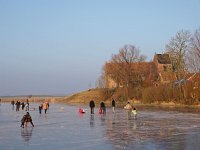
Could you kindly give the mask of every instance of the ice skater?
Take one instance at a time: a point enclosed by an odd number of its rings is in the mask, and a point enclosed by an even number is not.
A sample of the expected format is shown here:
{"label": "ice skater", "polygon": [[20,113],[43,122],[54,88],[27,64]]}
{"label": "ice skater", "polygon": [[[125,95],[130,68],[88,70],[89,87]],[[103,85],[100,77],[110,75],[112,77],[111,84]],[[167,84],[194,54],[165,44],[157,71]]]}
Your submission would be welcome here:
{"label": "ice skater", "polygon": [[43,104],[40,104],[39,107],[39,112],[41,115],[42,111]]}
{"label": "ice skater", "polygon": [[21,120],[21,126],[23,129],[25,125],[26,126],[26,128],[29,121],[34,128],[34,125],[32,121],[32,119],[29,113],[28,111],[23,117]]}
{"label": "ice skater", "polygon": [[95,104],[93,100],[91,100],[89,104],[91,110],[91,114],[95,114],[94,113]]}
{"label": "ice skater", "polygon": [[106,112],[106,107],[104,102],[101,102],[100,105],[99,114],[105,114]]}
{"label": "ice skater", "polygon": [[124,108],[127,112],[127,117],[129,121],[131,119],[131,115],[132,107],[130,103],[131,102],[127,102],[127,103]]}
{"label": "ice skater", "polygon": [[42,109],[43,109],[46,115],[48,107],[49,106],[48,102],[44,102],[43,105]]}
{"label": "ice skater", "polygon": [[132,111],[134,118],[135,120],[137,117],[137,111],[135,107],[134,107]]}
{"label": "ice skater", "polygon": [[23,101],[21,104],[22,110],[24,110],[25,104]]}
{"label": "ice skater", "polygon": [[19,111],[21,103],[19,102],[21,101],[17,101],[15,105],[16,105],[16,111]]}
{"label": "ice skater", "polygon": [[13,99],[11,102],[12,108],[13,111],[14,109],[15,101]]}
{"label": "ice skater", "polygon": [[112,104],[113,114],[115,111],[115,101],[116,100],[112,99]]}

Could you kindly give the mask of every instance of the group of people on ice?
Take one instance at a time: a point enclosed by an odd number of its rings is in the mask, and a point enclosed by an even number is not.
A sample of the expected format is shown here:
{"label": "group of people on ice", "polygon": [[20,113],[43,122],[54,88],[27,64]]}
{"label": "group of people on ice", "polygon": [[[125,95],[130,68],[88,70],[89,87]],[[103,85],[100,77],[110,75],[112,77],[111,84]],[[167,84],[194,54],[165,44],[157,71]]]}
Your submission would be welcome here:
{"label": "group of people on ice", "polygon": [[[106,106],[104,102],[101,102],[100,105],[99,110],[99,114],[105,114],[106,112]],[[94,110],[95,106],[94,100],[91,100],[89,104],[90,109],[90,113],[93,114],[94,114]],[[116,100],[112,99],[112,103],[113,113],[115,110],[115,101]],[[80,107],[78,111],[80,113],[85,113],[86,111],[82,108]]]}
{"label": "group of people on ice", "polygon": [[[29,122],[32,126],[33,128],[34,126],[34,125],[32,121],[31,114],[30,116],[29,112],[25,112],[27,113],[22,117],[21,122],[21,126],[23,129],[25,125],[26,127]],[[49,103],[47,101],[45,102],[40,105],[39,106],[39,112],[41,115],[43,109],[46,115],[48,108],[49,110]]]}
{"label": "group of people on ice", "polygon": [[[19,111],[21,107],[21,110],[25,110],[26,112],[26,114],[22,117],[21,122],[21,127],[27,126],[28,123],[32,123],[31,124],[34,128],[34,124],[33,124],[31,116],[28,111],[29,111],[29,101],[27,98],[26,102],[22,102],[24,101],[20,102],[18,99],[16,102],[13,100],[11,101],[12,109],[14,110],[16,106],[16,111]],[[39,105],[39,112],[41,115],[42,111],[43,109],[45,114],[46,114],[48,109],[49,109],[49,102],[45,101],[45,102]],[[35,110],[35,108],[32,109]]]}
{"label": "group of people on ice", "polygon": [[[128,103],[124,106],[124,108],[127,112],[127,117],[130,121],[131,117],[131,113],[133,113],[134,119],[136,119],[137,113],[137,112],[136,108],[131,106],[130,102],[126,102]],[[32,121],[32,119],[28,111],[23,117],[21,120],[21,127],[27,126],[28,123],[32,123],[31,124],[34,128],[34,125]],[[48,109],[49,109],[49,104],[47,101],[39,105],[39,112],[41,115],[42,111],[43,109],[45,114],[46,114]],[[100,105],[99,110],[99,114],[106,114],[106,106],[104,102],[101,102]],[[94,100],[91,100],[89,103],[90,110],[91,114],[94,114],[95,103]],[[115,110],[115,101],[116,100],[112,99],[112,111],[114,114]],[[86,111],[82,108],[80,106],[79,111],[79,113],[85,113]]]}
{"label": "group of people on ice", "polygon": [[18,101],[20,100],[16,101],[16,104],[14,100],[12,102],[11,100],[12,109],[14,110],[15,105],[16,107],[16,111],[19,111],[20,110],[20,106],[22,110],[26,109],[24,110],[29,111],[29,102],[27,98],[26,102],[27,103],[23,102]]}
{"label": "group of people on ice", "polygon": [[[129,101],[128,101],[126,105],[125,104],[124,108],[127,112],[127,118],[130,119],[131,117],[131,112],[133,113],[134,119],[136,119],[137,113],[137,112],[136,108],[131,105]],[[101,102],[100,105],[99,110],[99,114],[105,114],[106,112],[106,107],[104,102]],[[92,114],[94,114],[95,103],[94,100],[92,100],[89,102],[90,112]],[[112,110],[114,114],[115,111],[115,101],[116,100],[112,99],[112,104],[111,102],[112,106]],[[84,109],[80,107],[79,109],[79,113],[85,113],[86,111]]]}
{"label": "group of people on ice", "polygon": [[125,104],[124,108],[127,112],[127,117],[130,121],[131,117],[131,111],[133,113],[134,119],[136,119],[137,113],[137,111],[135,107],[132,107],[132,106],[129,101],[128,101],[126,105]]}
{"label": "group of people on ice", "polygon": [[[99,114],[105,114],[106,112],[106,106],[104,102],[102,102],[100,103]],[[92,99],[89,104],[90,110],[91,110],[91,114],[94,114],[95,103]],[[112,108],[113,112],[114,114],[115,108],[115,101],[116,100],[112,99],[112,106],[113,110]]]}

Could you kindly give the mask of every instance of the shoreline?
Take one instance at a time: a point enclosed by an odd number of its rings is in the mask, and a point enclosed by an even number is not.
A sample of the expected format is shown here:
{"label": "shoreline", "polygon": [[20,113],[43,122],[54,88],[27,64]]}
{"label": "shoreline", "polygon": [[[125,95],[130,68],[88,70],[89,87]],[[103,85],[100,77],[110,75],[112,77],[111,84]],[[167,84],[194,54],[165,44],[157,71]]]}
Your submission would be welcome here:
{"label": "shoreline", "polygon": [[[136,108],[139,111],[137,112],[144,111],[154,111],[156,110],[171,111],[185,112],[190,113],[195,113],[199,114],[200,112],[200,105],[188,105],[167,103],[157,104],[159,103],[146,104],[145,102],[145,104],[137,102],[130,102],[132,106]],[[90,109],[89,107],[89,103],[84,102],[84,103],[71,102],[63,101],[62,97],[60,100],[52,101],[51,100],[47,101],[50,103],[51,106],[51,103],[54,104],[68,105],[85,108]],[[120,101],[116,102],[116,108],[120,108],[123,109],[126,104],[125,102],[118,102]],[[33,103],[42,103],[46,100],[36,100],[38,101],[29,100],[30,104]],[[105,103],[107,109],[112,109],[111,102],[106,101],[108,102]],[[98,109],[99,109],[100,105],[100,103],[99,101],[95,101],[95,108]],[[3,101],[1,101],[0,106],[4,103],[10,103],[12,99],[7,100]],[[49,97],[47,98],[49,99]]]}
{"label": "shoreline", "polygon": [[38,96],[34,97],[34,96],[30,98],[26,97],[21,97],[15,96],[17,97],[0,97],[2,103],[3,102],[10,102],[14,100],[16,102],[17,100],[21,102],[26,102],[28,98],[29,103],[30,102],[42,102],[46,101],[53,102],[58,101],[58,99],[61,99],[65,97],[49,96],[46,97],[44,96],[45,97],[41,96],[36,97]]}
{"label": "shoreline", "polygon": [[[21,102],[26,102],[27,98],[29,102],[34,102],[38,103],[47,101],[51,103],[63,103],[71,105],[88,105],[90,100],[89,98],[86,100],[81,100],[76,98],[68,100],[68,97],[66,96],[61,97],[53,96],[44,97],[42,96],[40,97],[39,95],[37,98],[37,96],[29,98],[25,97],[21,97],[15,96],[17,97],[0,97],[1,101],[0,103],[4,103],[4,102],[8,103],[12,101],[13,100],[16,102],[18,100]],[[188,107],[189,108],[200,108],[200,104],[194,105],[189,105],[177,103],[171,102],[162,102],[146,103],[142,103],[142,102],[138,100],[133,99],[131,100],[127,100],[132,104],[130,105],[136,106],[160,107],[169,107],[184,108]],[[127,102],[119,101],[116,100],[116,105],[119,107],[123,107],[125,106]],[[98,107],[101,101],[101,100],[93,98],[95,101],[97,107]],[[104,101],[107,106],[111,106],[111,100],[107,100],[105,101]]]}

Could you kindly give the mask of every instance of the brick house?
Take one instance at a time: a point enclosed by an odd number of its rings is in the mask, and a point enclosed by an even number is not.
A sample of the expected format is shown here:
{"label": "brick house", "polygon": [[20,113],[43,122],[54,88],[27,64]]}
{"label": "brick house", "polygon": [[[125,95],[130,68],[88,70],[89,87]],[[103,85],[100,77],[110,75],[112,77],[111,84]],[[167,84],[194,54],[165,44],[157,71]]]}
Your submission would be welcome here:
{"label": "brick house", "polygon": [[[154,85],[158,86],[161,84],[166,84],[171,82],[177,80],[176,75],[172,70],[172,65],[171,60],[169,54],[155,54],[152,62],[147,62],[133,63],[131,66],[132,69],[137,70],[141,74],[143,82],[149,85]],[[111,72],[108,72],[113,68],[115,64],[111,63],[106,63],[105,65],[106,83],[106,87],[111,88],[120,87],[118,86],[123,86],[123,83],[120,83],[120,85],[117,85],[115,81],[112,77],[111,70]]]}
{"label": "brick house", "polygon": [[166,84],[171,82],[177,80],[177,78],[175,72],[173,72],[172,65],[171,61],[170,56],[169,54],[155,54],[154,57],[153,62],[155,65],[157,69],[158,77],[157,81],[155,81],[156,85],[162,84]]}

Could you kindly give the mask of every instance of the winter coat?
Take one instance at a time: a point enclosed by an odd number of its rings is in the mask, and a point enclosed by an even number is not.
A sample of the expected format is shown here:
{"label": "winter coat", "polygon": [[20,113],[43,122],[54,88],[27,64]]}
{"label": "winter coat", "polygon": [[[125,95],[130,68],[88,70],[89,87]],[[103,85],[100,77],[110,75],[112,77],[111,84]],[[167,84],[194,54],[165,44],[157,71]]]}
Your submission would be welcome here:
{"label": "winter coat", "polygon": [[43,103],[43,108],[41,109],[45,109],[43,110],[48,109],[48,103],[44,102],[46,103]]}
{"label": "winter coat", "polygon": [[89,106],[92,108],[96,107],[95,106],[95,104],[93,100],[91,100]]}
{"label": "winter coat", "polygon": [[132,110],[132,107],[130,103],[127,103],[125,107],[123,108],[127,110]]}

